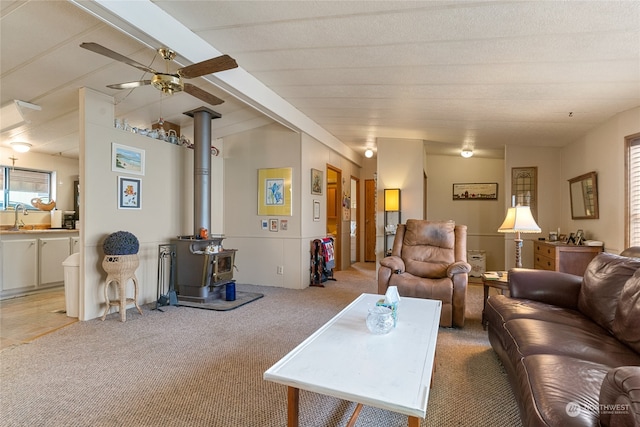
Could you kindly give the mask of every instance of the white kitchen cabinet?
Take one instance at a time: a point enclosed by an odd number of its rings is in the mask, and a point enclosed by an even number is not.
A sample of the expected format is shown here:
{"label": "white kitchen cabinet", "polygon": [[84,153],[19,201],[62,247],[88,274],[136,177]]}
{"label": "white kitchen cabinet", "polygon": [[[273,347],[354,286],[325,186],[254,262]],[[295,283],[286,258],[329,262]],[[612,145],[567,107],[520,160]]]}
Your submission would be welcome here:
{"label": "white kitchen cabinet", "polygon": [[57,283],[63,283],[64,279],[64,270],[62,263],[70,254],[70,237],[53,237],[49,238],[39,238],[39,278],[39,286]]}
{"label": "white kitchen cabinet", "polygon": [[24,238],[13,240],[2,240],[2,291],[18,289],[23,289],[27,290],[36,288],[38,283],[38,269],[34,268],[37,264],[38,250],[37,239],[33,238]]}
{"label": "white kitchen cabinet", "polygon": [[80,250],[79,237],[71,237],[71,253],[78,253]]}

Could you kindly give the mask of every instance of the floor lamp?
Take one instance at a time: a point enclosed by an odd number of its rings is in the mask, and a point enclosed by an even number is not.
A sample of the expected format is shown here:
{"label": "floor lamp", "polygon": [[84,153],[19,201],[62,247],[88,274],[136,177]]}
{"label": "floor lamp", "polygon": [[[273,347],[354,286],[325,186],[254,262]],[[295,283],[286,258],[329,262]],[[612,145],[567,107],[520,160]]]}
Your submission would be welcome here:
{"label": "floor lamp", "polygon": [[522,206],[518,205],[518,206],[508,208],[507,214],[505,220],[498,230],[498,232],[505,233],[515,233],[516,235],[515,241],[516,247],[516,268],[522,268],[521,250],[523,242],[520,236],[520,233],[540,233],[541,231],[540,227],[538,226],[533,217],[529,206]]}

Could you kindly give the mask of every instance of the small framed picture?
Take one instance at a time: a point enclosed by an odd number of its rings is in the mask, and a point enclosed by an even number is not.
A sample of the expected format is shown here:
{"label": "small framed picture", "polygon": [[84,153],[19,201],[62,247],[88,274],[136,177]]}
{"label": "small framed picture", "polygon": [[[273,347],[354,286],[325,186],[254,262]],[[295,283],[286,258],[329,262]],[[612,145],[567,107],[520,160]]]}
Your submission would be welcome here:
{"label": "small framed picture", "polygon": [[574,241],[576,245],[581,245],[584,238],[583,230],[582,229],[578,229],[574,237]]}
{"label": "small framed picture", "polygon": [[286,219],[281,219],[280,222],[280,230],[285,231],[289,230],[288,229],[288,220]]}
{"label": "small framed picture", "polygon": [[572,231],[567,238],[567,243],[570,244],[575,244],[575,235]]}
{"label": "small framed picture", "polygon": [[261,229],[264,230],[268,230],[269,226],[268,221],[267,219],[262,219],[261,222]]}
{"label": "small framed picture", "polygon": [[278,219],[269,219],[269,231],[274,232],[278,232]]}
{"label": "small framed picture", "polygon": [[118,209],[141,209],[141,179],[128,177],[118,176]]}
{"label": "small framed picture", "polygon": [[313,221],[316,222],[320,221],[320,201],[318,200],[314,200],[313,203]]}
{"label": "small framed picture", "polygon": [[323,183],[323,172],[319,170],[315,169],[311,169],[311,194],[316,195],[322,195]]}

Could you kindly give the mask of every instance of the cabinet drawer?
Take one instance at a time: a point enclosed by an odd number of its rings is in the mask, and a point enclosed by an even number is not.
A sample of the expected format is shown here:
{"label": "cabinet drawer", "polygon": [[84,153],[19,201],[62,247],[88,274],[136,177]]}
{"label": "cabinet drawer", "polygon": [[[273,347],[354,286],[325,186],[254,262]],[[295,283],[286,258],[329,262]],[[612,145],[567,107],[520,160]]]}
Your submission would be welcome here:
{"label": "cabinet drawer", "polygon": [[536,253],[534,259],[534,268],[537,269],[556,271],[556,265],[555,258],[546,257]]}
{"label": "cabinet drawer", "polygon": [[537,243],[534,248],[535,256],[539,256],[555,258],[555,247],[551,247]]}

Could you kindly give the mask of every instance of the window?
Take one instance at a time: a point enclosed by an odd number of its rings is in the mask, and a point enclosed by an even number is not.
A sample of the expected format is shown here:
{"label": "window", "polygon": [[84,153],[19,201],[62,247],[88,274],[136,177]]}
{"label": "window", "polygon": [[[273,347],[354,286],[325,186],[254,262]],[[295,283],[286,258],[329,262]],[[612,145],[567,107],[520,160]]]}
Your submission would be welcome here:
{"label": "window", "polygon": [[626,226],[627,230],[625,242],[625,247],[640,246],[640,133],[626,138],[626,157],[625,162],[626,168],[626,195],[627,217]]}
{"label": "window", "polygon": [[52,178],[52,172],[46,171],[41,171],[0,166],[0,179],[2,183],[3,195],[2,200],[0,200],[0,209],[5,209],[13,207],[19,203],[24,203],[26,208],[32,210],[36,210],[31,204],[32,198],[40,198],[48,201],[52,199],[52,190],[51,186]]}

